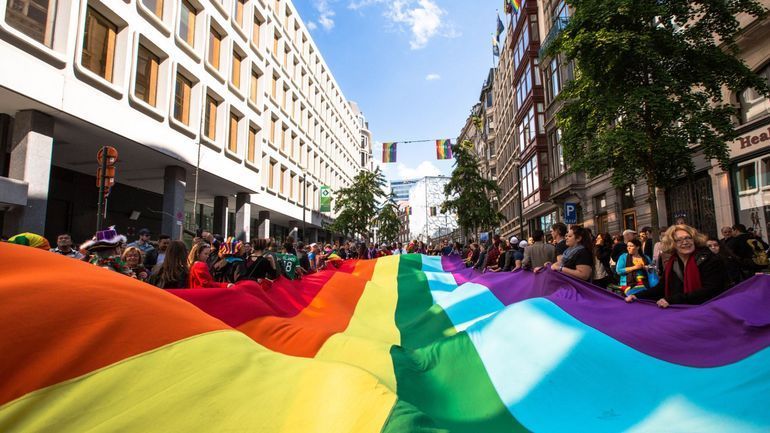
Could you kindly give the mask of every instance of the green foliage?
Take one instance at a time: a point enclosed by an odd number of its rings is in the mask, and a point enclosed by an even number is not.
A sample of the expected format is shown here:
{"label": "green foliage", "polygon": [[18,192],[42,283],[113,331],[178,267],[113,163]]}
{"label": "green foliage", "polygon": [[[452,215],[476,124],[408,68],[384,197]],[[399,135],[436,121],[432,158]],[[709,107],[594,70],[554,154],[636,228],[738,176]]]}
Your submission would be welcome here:
{"label": "green foliage", "polygon": [[[568,0],[574,11],[569,23],[547,51],[551,57],[560,53],[575,63],[575,79],[566,85],[559,97],[565,104],[557,115],[565,158],[571,169],[595,176],[603,174],[612,168],[612,183],[619,188],[645,178],[653,193],[649,202],[654,203],[654,188],[671,186],[674,179],[693,170],[692,145],[700,146],[706,156],[726,166],[729,158],[727,142],[736,138],[732,117],[735,111],[722,97],[723,86],[735,92],[752,87],[766,94],[769,88],[736,57],[735,38],[740,27],[735,15],[743,12],[758,17],[766,12],[754,0]],[[657,226],[657,213],[653,210],[653,226]]]}
{"label": "green foliage", "polygon": [[457,214],[458,224],[466,234],[470,232],[474,233],[480,228],[491,228],[496,226],[505,218],[498,210],[496,201],[500,191],[496,183],[481,176],[478,159],[473,149],[472,143],[466,140],[461,143],[453,145],[452,149],[455,160],[454,169],[450,180],[445,186],[444,192],[447,198],[442,205],[442,212],[449,212]]}
{"label": "green foliage", "polygon": [[382,189],[386,181],[379,167],[374,171],[363,170],[358,173],[349,187],[341,189],[335,193],[334,209],[339,213],[331,227],[333,231],[352,237],[357,235],[365,237],[367,241],[371,237],[370,224],[378,213],[378,202],[386,196]]}
{"label": "green foliage", "polygon": [[389,242],[393,242],[397,240],[400,229],[400,221],[398,217],[398,207],[395,201],[395,194],[391,192],[391,194],[380,211],[377,218],[377,223],[379,227],[379,237],[382,241]]}

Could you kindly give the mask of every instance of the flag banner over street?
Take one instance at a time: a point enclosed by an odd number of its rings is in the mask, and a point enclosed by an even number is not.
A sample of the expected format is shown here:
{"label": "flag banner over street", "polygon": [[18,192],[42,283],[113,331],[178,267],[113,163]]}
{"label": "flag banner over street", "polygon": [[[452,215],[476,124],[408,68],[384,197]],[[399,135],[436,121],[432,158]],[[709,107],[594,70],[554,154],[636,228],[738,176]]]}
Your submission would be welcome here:
{"label": "flag banner over street", "polygon": [[383,143],[382,156],[382,163],[395,163],[397,158],[397,142],[390,142],[386,143]]}
{"label": "flag banner over street", "polygon": [[441,139],[436,141],[436,147],[437,159],[439,160],[452,159],[453,157],[451,146],[452,146],[450,139]]}
{"label": "flag banner over street", "polygon": [[375,260],[346,261],[339,267],[293,281],[279,279],[269,287],[243,282],[232,288],[165,291],[103,269],[28,247],[0,243],[0,309],[1,333],[0,432],[204,432],[227,431],[272,432],[586,432],[648,431],[653,432],[758,432],[770,430],[770,276],[756,276],[701,306],[673,306],[664,311],[649,303],[627,304],[613,294],[555,272],[479,273],[466,269],[458,259],[412,255],[389,256]]}

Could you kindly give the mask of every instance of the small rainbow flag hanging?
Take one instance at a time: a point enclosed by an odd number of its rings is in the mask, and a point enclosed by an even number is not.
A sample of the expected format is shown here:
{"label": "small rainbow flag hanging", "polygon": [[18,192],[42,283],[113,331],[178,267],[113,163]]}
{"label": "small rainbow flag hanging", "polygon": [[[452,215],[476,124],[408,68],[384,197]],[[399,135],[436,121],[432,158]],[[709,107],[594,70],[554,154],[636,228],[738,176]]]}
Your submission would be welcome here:
{"label": "small rainbow flag hanging", "polygon": [[382,163],[395,163],[397,158],[397,142],[390,142],[388,143],[383,143],[382,158]]}
{"label": "small rainbow flag hanging", "polygon": [[521,6],[521,0],[505,0],[505,10],[506,14],[510,14],[514,12],[518,12]]}
{"label": "small rainbow flag hanging", "polygon": [[451,147],[451,139],[442,139],[440,140],[436,140],[436,144],[437,160],[453,159],[453,155]]}

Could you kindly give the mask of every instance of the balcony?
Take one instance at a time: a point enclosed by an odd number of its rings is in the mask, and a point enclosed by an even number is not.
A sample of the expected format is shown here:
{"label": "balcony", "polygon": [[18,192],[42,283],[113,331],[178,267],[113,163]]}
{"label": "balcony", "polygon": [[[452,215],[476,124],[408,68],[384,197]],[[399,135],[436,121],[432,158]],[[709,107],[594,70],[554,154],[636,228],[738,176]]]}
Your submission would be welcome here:
{"label": "balcony", "polygon": [[560,195],[567,194],[576,190],[584,189],[586,181],[584,173],[581,172],[577,173],[569,171],[561,174],[552,180],[550,184],[551,190],[551,198],[553,199],[559,197]]}
{"label": "balcony", "polygon": [[539,50],[538,55],[541,60],[545,58],[545,52],[564,29],[569,22],[569,18],[557,18],[553,23],[547,35],[543,40]]}

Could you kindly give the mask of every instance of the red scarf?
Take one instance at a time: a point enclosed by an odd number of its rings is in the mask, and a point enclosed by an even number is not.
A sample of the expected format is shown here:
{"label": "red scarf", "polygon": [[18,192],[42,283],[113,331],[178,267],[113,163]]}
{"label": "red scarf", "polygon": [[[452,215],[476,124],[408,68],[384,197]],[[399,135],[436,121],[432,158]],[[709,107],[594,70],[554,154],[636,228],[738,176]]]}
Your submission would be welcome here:
{"label": "red scarf", "polygon": [[[701,288],[702,284],[700,276],[700,272],[695,261],[695,252],[688,259],[685,267],[683,271],[684,281],[684,293],[689,294]],[[673,270],[673,264],[678,259],[676,254],[674,254],[665,265],[665,295],[667,298],[670,296],[669,283],[671,280],[671,274]]]}

